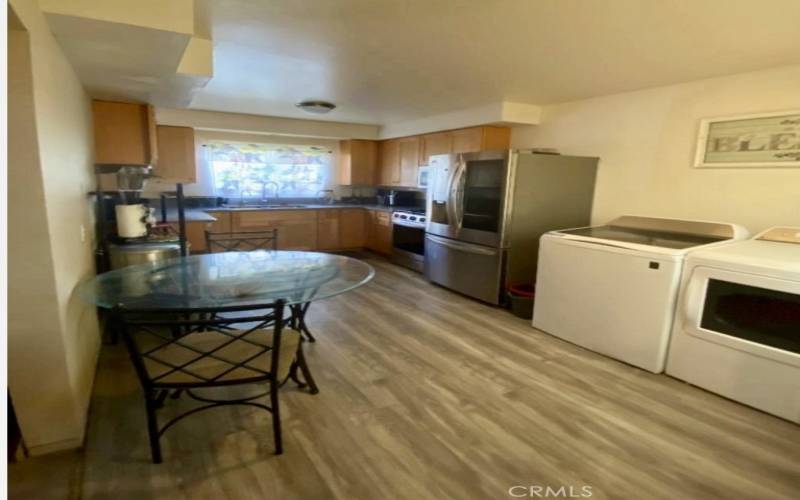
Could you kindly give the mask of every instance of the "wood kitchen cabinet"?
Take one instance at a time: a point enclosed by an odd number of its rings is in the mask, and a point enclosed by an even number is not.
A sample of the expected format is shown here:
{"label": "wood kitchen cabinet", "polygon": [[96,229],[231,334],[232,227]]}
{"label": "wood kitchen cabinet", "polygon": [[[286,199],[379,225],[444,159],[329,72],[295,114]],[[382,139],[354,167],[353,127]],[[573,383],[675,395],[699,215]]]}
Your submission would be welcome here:
{"label": "wood kitchen cabinet", "polygon": [[218,211],[207,211],[205,212],[207,213],[216,219],[216,221],[208,223],[208,231],[216,233],[227,233],[231,232],[231,220],[232,212],[224,210]]}
{"label": "wood kitchen cabinet", "polygon": [[381,141],[379,149],[380,153],[379,172],[378,181],[380,185],[390,186],[395,185],[399,185],[401,178],[400,151],[399,140],[391,139],[392,140]]}
{"label": "wood kitchen cabinet", "polygon": [[268,210],[266,211],[245,211],[233,212],[231,216],[232,231],[255,231],[265,229],[278,229],[278,248],[282,250],[313,250],[317,248],[317,210]]}
{"label": "wood kitchen cabinet", "polygon": [[378,158],[378,146],[376,141],[364,140],[342,140],[339,146],[339,183],[342,185],[374,185],[376,182],[376,170]]}
{"label": "wood kitchen cabinet", "polygon": [[318,231],[317,248],[321,250],[332,250],[355,249],[365,247],[367,239],[367,215],[365,210],[360,208],[350,209],[323,209],[317,211]]}
{"label": "wood kitchen cabinet", "polygon": [[158,160],[157,135],[153,107],[146,104],[141,104],[94,100],[92,106],[94,136],[95,164],[122,165],[156,165]]}
{"label": "wood kitchen cabinet", "polygon": [[399,139],[398,143],[400,164],[400,186],[413,187],[417,187],[417,176],[420,154],[420,138],[417,136]]}
{"label": "wood kitchen cabinet", "polygon": [[452,138],[451,149],[452,153],[464,153],[498,149],[506,149],[510,147],[510,128],[504,127],[482,126],[456,130],[450,132]]}
{"label": "wood kitchen cabinet", "polygon": [[[368,233],[367,228],[367,212],[361,208],[354,208],[350,209],[343,209],[339,210],[339,230],[340,248],[345,249],[353,249],[365,247]],[[325,210],[319,210],[320,214]]]}
{"label": "wood kitchen cabinet", "polygon": [[156,127],[157,133],[158,162],[153,169],[153,174],[165,181],[188,183],[195,183],[197,179],[195,139],[194,130],[189,127],[160,125]]}
{"label": "wood kitchen cabinet", "polygon": [[420,137],[421,143],[419,159],[419,165],[428,165],[428,158],[433,155],[448,154],[452,152],[452,134],[449,132],[437,132],[439,133],[427,134]]}
{"label": "wood kitchen cabinet", "polygon": [[392,248],[392,230],[391,213],[387,211],[375,210],[368,210],[368,234],[366,247],[376,252],[386,255],[390,255]]}
{"label": "wood kitchen cabinet", "polygon": [[325,209],[317,211],[317,248],[321,250],[336,250],[341,248],[340,227],[340,209]]}
{"label": "wood kitchen cabinet", "polygon": [[[190,254],[203,253],[208,251],[205,236],[205,232],[209,227],[213,223],[205,221],[186,221],[186,236]],[[171,223],[170,225],[176,233],[179,232],[179,223]]]}
{"label": "wood kitchen cabinet", "polygon": [[381,141],[379,145],[379,184],[385,186],[417,187],[417,171],[420,165],[427,165],[431,155],[476,152],[488,150],[505,149],[510,148],[510,127],[481,126]]}

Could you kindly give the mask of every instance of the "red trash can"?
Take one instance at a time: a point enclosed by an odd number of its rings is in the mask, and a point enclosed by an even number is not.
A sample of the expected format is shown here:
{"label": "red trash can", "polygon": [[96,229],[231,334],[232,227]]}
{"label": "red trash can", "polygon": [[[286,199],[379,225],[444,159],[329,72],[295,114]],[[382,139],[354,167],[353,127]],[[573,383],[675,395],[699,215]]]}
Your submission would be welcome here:
{"label": "red trash can", "polygon": [[525,319],[531,319],[533,315],[533,302],[535,294],[535,289],[534,285],[528,284],[518,284],[509,286],[507,293],[511,308],[511,312],[516,316]]}

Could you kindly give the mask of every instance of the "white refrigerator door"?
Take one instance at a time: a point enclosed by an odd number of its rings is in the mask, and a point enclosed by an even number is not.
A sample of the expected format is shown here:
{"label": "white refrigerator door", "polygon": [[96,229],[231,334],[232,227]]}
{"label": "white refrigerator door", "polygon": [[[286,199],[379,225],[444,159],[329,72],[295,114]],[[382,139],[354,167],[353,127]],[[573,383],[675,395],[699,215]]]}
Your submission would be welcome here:
{"label": "white refrigerator door", "polygon": [[541,240],[534,307],[533,326],[562,339],[655,373],[663,372],[679,282],[682,260],[677,257],[644,253],[628,249],[576,240],[546,234]]}

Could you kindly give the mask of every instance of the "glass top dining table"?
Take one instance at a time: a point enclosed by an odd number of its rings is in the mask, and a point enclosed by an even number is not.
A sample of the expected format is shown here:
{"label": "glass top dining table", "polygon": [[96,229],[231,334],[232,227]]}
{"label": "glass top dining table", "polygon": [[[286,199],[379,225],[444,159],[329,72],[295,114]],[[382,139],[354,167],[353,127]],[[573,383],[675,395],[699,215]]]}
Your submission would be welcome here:
{"label": "glass top dining table", "polygon": [[374,275],[374,270],[370,265],[355,258],[318,252],[257,250],[250,252],[231,252],[196,255],[152,263],[129,266],[100,274],[80,286],[78,292],[81,297],[103,308],[122,307],[128,309],[207,309],[268,304],[283,299],[287,305],[306,303],[334,296],[354,289],[368,282]]}

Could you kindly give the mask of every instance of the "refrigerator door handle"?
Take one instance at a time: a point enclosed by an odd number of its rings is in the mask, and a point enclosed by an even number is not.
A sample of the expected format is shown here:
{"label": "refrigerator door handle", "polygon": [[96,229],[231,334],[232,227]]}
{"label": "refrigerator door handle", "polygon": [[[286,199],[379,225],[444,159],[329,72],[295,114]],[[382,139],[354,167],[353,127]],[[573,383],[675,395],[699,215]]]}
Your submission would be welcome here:
{"label": "refrigerator door handle", "polygon": [[498,250],[468,243],[443,238],[429,234],[426,234],[426,239],[434,243],[456,250],[480,255],[495,256],[498,254]]}

